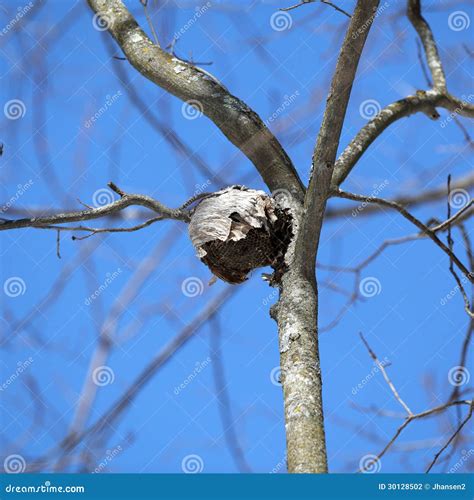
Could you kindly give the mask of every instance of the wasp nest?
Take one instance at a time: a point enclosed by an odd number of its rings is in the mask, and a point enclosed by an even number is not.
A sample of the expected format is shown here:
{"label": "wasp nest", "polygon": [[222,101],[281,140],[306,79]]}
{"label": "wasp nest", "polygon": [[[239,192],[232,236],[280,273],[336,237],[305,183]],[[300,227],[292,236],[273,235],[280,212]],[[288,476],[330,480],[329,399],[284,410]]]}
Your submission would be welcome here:
{"label": "wasp nest", "polygon": [[235,284],[242,283],[253,269],[266,266],[272,266],[277,274],[283,272],[285,253],[292,236],[291,217],[287,210],[278,207],[274,199],[263,192],[239,186],[232,186],[207,196],[192,211],[189,227],[190,237],[199,257],[216,276],[227,282]]}

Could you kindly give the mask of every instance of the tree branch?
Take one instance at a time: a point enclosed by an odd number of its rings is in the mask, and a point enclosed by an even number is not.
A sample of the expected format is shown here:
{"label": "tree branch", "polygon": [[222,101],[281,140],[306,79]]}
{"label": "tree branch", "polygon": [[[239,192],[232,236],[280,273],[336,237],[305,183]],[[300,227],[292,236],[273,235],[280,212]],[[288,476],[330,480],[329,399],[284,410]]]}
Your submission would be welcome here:
{"label": "tree branch", "polygon": [[290,159],[282,147],[257,114],[242,101],[231,94],[218,80],[208,73],[187,62],[177,59],[154,44],[140,27],[121,0],[88,0],[89,5],[102,20],[123,51],[129,62],[145,77],[180,99],[195,107],[213,121],[230,141],[236,146],[252,161],[271,191],[278,189],[286,189],[298,198],[302,199],[304,187]]}
{"label": "tree branch", "polygon": [[379,4],[378,0],[358,1],[352,17],[339,55],[329,92],[322,124],[318,136],[312,163],[312,173],[305,199],[305,213],[297,242],[298,254],[301,263],[311,275],[314,271],[314,265],[326,203],[330,190],[330,186],[338,147],[343,124],[359,61],[371,26]]}
{"label": "tree branch", "polygon": [[390,104],[383,109],[361,129],[339,157],[336,163],[332,184],[334,188],[338,187],[346,178],[359,159],[373,142],[393,123],[402,118],[421,111],[432,119],[440,118],[436,108],[440,107],[450,111],[454,118],[457,115],[474,118],[474,106],[472,102],[473,96],[469,95],[466,100],[460,99],[450,94],[446,87],[446,79],[435,41],[429,25],[421,14],[420,0],[408,0],[408,17],[416,30],[422,42],[426,58],[433,82],[433,88],[427,91],[419,91],[415,94]]}
{"label": "tree branch", "polygon": [[[425,234],[439,247],[441,248],[463,273],[470,282],[474,283],[474,272],[469,271],[466,267],[444,242],[440,240],[433,229],[427,226],[409,212],[402,206],[395,202],[381,198],[359,195],[339,190],[334,193],[335,196],[356,201],[368,203],[374,203],[391,208],[396,210],[408,220],[421,230]],[[454,217],[447,220],[441,227],[435,228],[437,231],[442,229],[447,226],[457,219],[457,216]],[[474,204],[473,200],[467,204],[468,209]]]}
{"label": "tree branch", "polygon": [[443,95],[434,90],[420,91],[415,94],[390,104],[384,108],[358,132],[356,136],[344,150],[336,161],[334,176],[332,183],[333,187],[337,187],[344,181],[358,161],[371,144],[393,123],[400,119],[418,112],[423,112],[432,119],[437,119],[439,115],[436,110],[436,106],[447,109],[453,114],[474,118],[474,106],[468,102],[459,99],[449,94]]}
{"label": "tree branch", "polygon": [[464,419],[457,428],[440,450],[437,452],[432,461],[426,470],[426,473],[430,472],[433,467],[436,463],[441,454],[442,454],[451,443],[459,434],[468,421],[470,420],[473,414],[474,406],[474,401],[471,401],[468,413]]}
{"label": "tree branch", "polygon": [[[394,435],[381,451],[372,461],[376,461],[380,460],[396,441],[403,431],[411,422],[431,416],[444,411],[454,406],[466,405],[470,405],[470,413],[472,416],[472,401],[468,400],[459,400],[455,401],[450,401],[444,404],[407,417],[401,425],[397,429]],[[369,464],[360,470],[360,473],[364,471]],[[456,434],[463,428],[461,427]]]}
{"label": "tree branch", "polygon": [[[415,194],[402,194],[394,197],[391,201],[407,207],[413,207],[446,199],[446,185],[441,186],[422,192],[418,192]],[[461,189],[468,190],[474,187],[474,173],[470,173],[452,183],[452,189],[455,190]],[[352,207],[328,208],[325,215],[326,218],[335,218],[352,215],[353,211]],[[374,204],[365,206],[363,210],[357,212],[357,217],[372,215],[380,212],[381,206]]]}
{"label": "tree branch", "polygon": [[297,205],[293,211],[293,227],[295,235],[285,255],[288,270],[282,277],[279,301],[271,310],[271,315],[278,322],[281,377],[285,407],[285,423],[287,442],[287,464],[289,473],[327,473],[327,461],[322,396],[322,383],[317,330],[318,319],[317,314],[318,305],[317,288],[315,280],[315,258],[335,157],[347,105],[358,62],[379,0],[359,0],[351,20],[339,55],[313,160],[313,174],[305,199],[304,211]]}
{"label": "tree branch", "polygon": [[[188,222],[190,219],[189,212],[183,208],[174,209],[167,207],[158,201],[146,195],[134,194],[127,194],[117,188],[113,183],[109,183],[109,187],[120,195],[119,199],[109,204],[84,210],[30,218],[25,218],[14,220],[0,219],[0,230],[6,230],[30,227],[34,228],[49,229],[67,229],[56,227],[60,224],[96,219],[114,214],[121,211],[130,206],[136,205],[145,207],[159,214],[160,219],[173,219]],[[98,232],[98,229],[78,227],[73,229],[82,230],[89,230]],[[152,222],[142,224],[143,228]],[[118,229],[115,231],[124,231],[127,229]],[[154,221],[159,219],[154,217]]]}
{"label": "tree branch", "polygon": [[422,15],[420,0],[408,0],[407,11],[407,15],[418,34],[423,45],[428,66],[430,70],[434,87],[442,91],[446,89],[446,79],[436,44],[430,27]]}
{"label": "tree branch", "polygon": [[407,405],[403,400],[399,394],[393,383],[386,372],[384,365],[380,361],[364,337],[362,333],[359,333],[360,336],[371,357],[381,372],[386,382],[393,394],[395,398],[405,410],[408,416],[408,417],[412,417],[413,413]]}
{"label": "tree branch", "polygon": [[[334,3],[327,0],[320,0],[320,2],[327,5],[331,7],[335,10],[341,13],[350,18],[351,16],[349,13],[336,5]],[[281,8],[278,10],[283,11],[289,11],[297,8],[306,4],[313,3],[316,1],[314,0],[301,0],[299,3],[285,8]]]}

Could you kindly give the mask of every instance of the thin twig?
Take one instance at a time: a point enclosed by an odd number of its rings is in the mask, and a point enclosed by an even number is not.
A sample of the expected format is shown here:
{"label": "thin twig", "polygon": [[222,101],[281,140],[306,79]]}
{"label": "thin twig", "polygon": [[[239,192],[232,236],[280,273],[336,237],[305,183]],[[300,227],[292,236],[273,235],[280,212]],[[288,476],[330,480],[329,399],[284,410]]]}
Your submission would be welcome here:
{"label": "thin twig", "polygon": [[219,412],[222,422],[223,432],[231,454],[237,467],[240,472],[245,473],[253,472],[246,459],[240,443],[238,433],[236,432],[234,420],[232,413],[230,398],[228,388],[228,383],[226,382],[224,366],[222,359],[221,341],[222,331],[219,319],[219,314],[217,313],[210,318],[211,332],[211,337],[210,346],[213,375]]}
{"label": "thin twig", "polygon": [[[388,443],[384,447],[376,456],[374,459],[374,461],[380,460],[396,441],[406,427],[412,422],[416,420],[431,416],[444,411],[451,407],[461,405],[470,404],[472,409],[472,401],[468,400],[461,400],[457,401],[452,401],[436,407],[414,415],[407,417],[405,421],[398,427],[395,433]],[[358,470],[361,472],[366,469],[363,468]]]}
{"label": "thin twig", "polygon": [[56,253],[58,258],[61,259],[60,248],[60,231],[59,227],[57,231],[56,246]]}
{"label": "thin twig", "polygon": [[376,197],[359,195],[339,190],[338,190],[333,193],[335,196],[356,201],[368,203],[373,203],[392,208],[396,210],[417,227],[425,234],[453,260],[469,281],[474,282],[474,274],[470,272],[455,254],[449,248],[435,233],[432,229],[427,226],[409,212],[403,207],[397,203],[381,198]]}
{"label": "thin twig", "polygon": [[[350,18],[351,18],[351,15],[347,12],[333,3],[327,0],[318,0],[322,3],[332,7],[332,8]],[[299,3],[285,8],[281,8],[278,10],[283,11],[289,11],[297,8],[303,5],[311,3],[313,3],[317,0],[303,0]]]}
{"label": "thin twig", "polygon": [[[57,224],[61,224],[96,219],[121,211],[130,206],[137,205],[145,207],[155,212],[160,214],[160,219],[173,219],[188,222],[190,217],[188,212],[180,208],[174,209],[167,207],[157,200],[145,195],[135,194],[127,194],[120,189],[113,183],[109,183],[109,187],[118,194],[120,195],[120,199],[116,200],[109,204],[97,207],[91,207],[86,210],[66,213],[62,213],[31,218],[26,218],[14,220],[2,220],[0,224],[0,231],[28,227],[44,229],[57,229]],[[144,227],[155,221],[153,219],[141,226]],[[127,229],[121,229],[118,231],[127,231]],[[94,232],[101,232],[97,230]]]}
{"label": "thin twig", "polygon": [[[462,281],[459,277],[454,268],[453,260],[454,259],[450,258],[449,265],[449,270],[451,274],[454,278],[457,284],[463,298],[465,305],[465,310],[470,317],[474,319],[474,311],[472,310],[470,302],[465,289],[463,285]],[[448,175],[447,182],[447,219],[448,221],[452,219],[451,214],[451,175]],[[453,248],[454,242],[452,236],[451,225],[449,225],[448,228],[447,240],[450,251],[453,252]],[[465,209],[468,208],[474,204],[474,200],[471,200],[466,206],[455,215],[455,217],[461,212]]]}
{"label": "thin twig", "polygon": [[473,414],[474,408],[474,401],[472,401],[467,415],[466,417],[456,429],[454,433],[450,437],[443,447],[437,452],[432,461],[428,467],[426,473],[430,472],[440,456],[461,431],[464,426],[471,418]]}
{"label": "thin twig", "polygon": [[160,44],[151,18],[148,11],[148,0],[140,0],[141,5],[142,4],[146,18],[153,35],[155,42],[157,46],[160,46]]}
{"label": "thin twig", "polygon": [[375,353],[370,346],[364,337],[362,333],[359,334],[371,357],[374,361],[381,372],[385,380],[393,394],[396,399],[405,410],[410,418],[413,416],[413,413],[407,405],[402,399],[388,375],[386,371],[384,366],[377,357]]}

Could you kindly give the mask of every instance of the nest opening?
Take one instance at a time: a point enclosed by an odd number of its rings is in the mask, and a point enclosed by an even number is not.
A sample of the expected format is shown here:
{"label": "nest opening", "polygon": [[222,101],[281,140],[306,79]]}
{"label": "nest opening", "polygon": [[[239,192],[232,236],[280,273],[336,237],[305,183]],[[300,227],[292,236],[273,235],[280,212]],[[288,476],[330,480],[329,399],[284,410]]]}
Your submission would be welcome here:
{"label": "nest opening", "polygon": [[292,218],[288,210],[278,207],[275,200],[262,191],[253,190],[240,186],[232,186],[204,198],[193,210],[189,227],[190,236],[200,258],[216,276],[227,282],[235,284],[244,282],[251,271],[259,267],[272,266],[275,271],[273,278],[278,281],[286,267],[284,257],[292,237]]}

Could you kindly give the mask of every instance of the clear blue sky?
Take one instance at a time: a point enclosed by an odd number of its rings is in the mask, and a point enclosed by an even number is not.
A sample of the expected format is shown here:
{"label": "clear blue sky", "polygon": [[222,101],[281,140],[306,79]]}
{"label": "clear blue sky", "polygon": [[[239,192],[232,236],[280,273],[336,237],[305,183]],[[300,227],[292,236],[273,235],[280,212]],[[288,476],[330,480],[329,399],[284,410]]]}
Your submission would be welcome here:
{"label": "clear blue sky", "polygon": [[[77,209],[111,195],[101,191],[111,179],[126,191],[151,195],[171,206],[178,206],[200,189],[213,190],[236,183],[265,189],[247,158],[234,148],[205,116],[188,120],[180,102],[139,75],[127,62],[111,58],[109,34],[95,29],[86,2],[49,1],[24,13],[20,31],[10,22],[26,4],[9,0],[0,7],[0,23],[7,28],[0,38],[1,106],[19,99],[21,117],[14,120],[2,115],[1,204],[13,200],[2,216],[11,218],[17,209]],[[63,232],[60,259],[56,256],[56,232],[30,229],[1,232],[1,285],[16,277],[20,293],[1,293],[2,306],[0,380],[10,382],[1,395],[2,457],[19,453],[28,464],[54,447],[68,431],[99,332],[114,302],[150,255],[155,267],[118,317],[113,354],[103,362],[113,373],[113,383],[100,387],[86,426],[92,424],[110,407],[154,356],[227,286],[222,281],[209,288],[210,271],[197,260],[183,224],[165,221],[134,233],[100,235],[74,242]],[[406,403],[415,413],[444,402],[451,390],[447,372],[457,364],[468,321],[460,293],[441,303],[455,287],[446,256],[429,241],[423,240],[389,248],[364,270],[361,277],[375,280],[378,294],[356,302],[333,329],[320,335],[329,462],[331,471],[354,471],[365,455],[379,452],[402,420],[357,410],[365,406],[402,413],[357,335],[362,331],[379,357],[390,363],[389,373]],[[307,179],[328,85],[348,18],[325,5],[307,5],[295,10],[280,25],[270,16],[292,1],[233,2],[213,1],[197,20],[195,2],[162,1],[151,12],[163,46],[182,28],[187,26],[176,47],[178,55],[213,64],[204,67],[260,114],[270,125],[292,158],[303,180]],[[90,463],[99,464],[112,451],[108,472],[181,472],[183,458],[197,454],[205,472],[237,472],[236,465],[227,448],[213,378],[211,325],[204,326],[142,390],[103,444],[98,442]],[[276,325],[268,316],[268,305],[276,300],[272,291],[256,271],[222,309],[220,316],[222,357],[235,431],[248,464],[254,472],[284,471],[285,441],[281,387],[271,381],[279,362]],[[439,122],[420,114],[398,121],[362,158],[344,188],[367,195],[383,183],[381,197],[417,193],[444,185],[448,174],[456,180],[472,170],[472,152],[459,129],[442,110]],[[427,86],[418,59],[415,32],[400,12],[406,2],[388,2],[375,23],[360,64],[341,141],[342,149],[366,121],[371,111]],[[320,264],[354,267],[387,239],[414,233],[416,229],[394,212],[384,211],[375,217],[351,216],[326,221],[319,260]],[[433,9],[437,2],[423,2],[432,8],[426,14],[439,44],[451,91],[458,96],[472,94],[472,59],[462,45],[473,41],[474,12],[468,1]],[[411,426],[381,462],[381,471],[422,471],[455,427],[455,411]],[[112,69],[118,65],[154,117],[178,134],[218,177],[201,172],[190,159],[179,155],[143,116]],[[323,328],[335,318],[348,298],[326,287],[320,287],[320,315]],[[352,292],[353,275],[321,271],[319,278]],[[422,220],[446,218],[445,200],[414,211]],[[193,277],[205,283],[201,294],[191,298],[182,293],[183,280]],[[448,18],[456,10],[464,14],[464,29],[450,29]],[[145,28],[147,22],[138,1],[127,3]],[[170,251],[157,256],[159,245],[175,235]],[[462,458],[459,450],[444,467],[449,468]],[[87,305],[87,299],[107,281],[107,286]],[[331,200],[330,207],[357,205]],[[455,242],[464,261],[459,233]],[[338,2],[351,11],[352,1]],[[27,367],[14,380],[19,365]],[[72,463],[67,470],[77,471],[79,465]],[[122,56],[113,44],[112,55]],[[460,449],[472,449],[472,440]],[[175,389],[189,379],[184,390]],[[353,389],[365,380],[364,389]]]}

